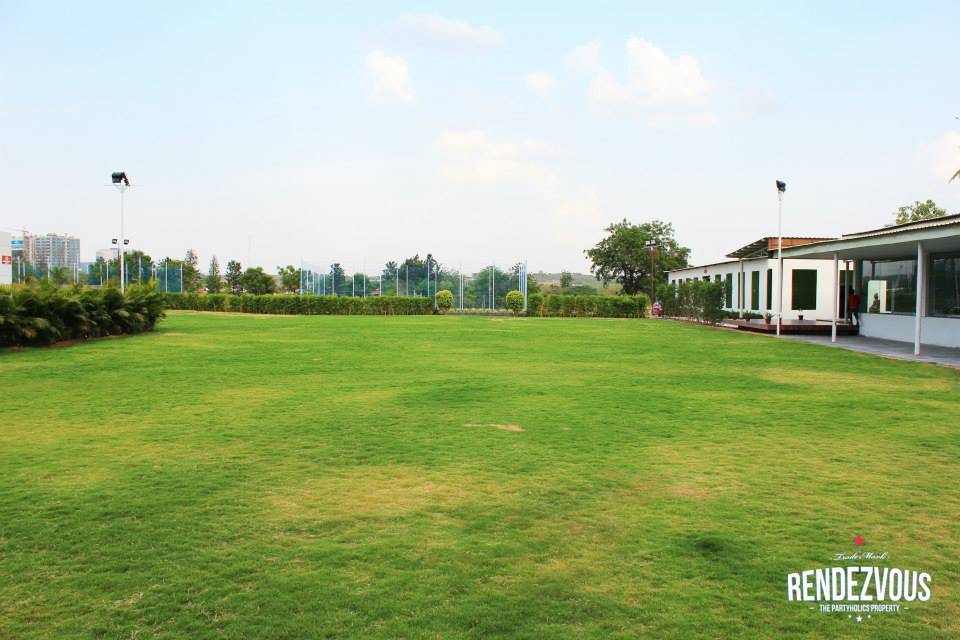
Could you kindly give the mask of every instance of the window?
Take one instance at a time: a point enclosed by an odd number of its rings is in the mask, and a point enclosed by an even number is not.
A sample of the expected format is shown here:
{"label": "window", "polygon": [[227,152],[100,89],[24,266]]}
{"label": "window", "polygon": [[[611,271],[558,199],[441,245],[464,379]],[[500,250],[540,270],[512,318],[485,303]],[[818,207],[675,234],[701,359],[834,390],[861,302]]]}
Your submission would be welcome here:
{"label": "window", "polygon": [[760,272],[756,270],[751,272],[751,310],[759,310],[760,306],[759,304],[760,290]]}
{"label": "window", "polygon": [[931,286],[931,315],[959,317],[960,313],[960,254],[943,256],[934,256],[931,262],[932,271],[930,280]]}
{"label": "window", "polygon": [[725,304],[728,309],[733,307],[733,273],[726,273],[725,296]]}
{"label": "window", "polygon": [[817,281],[818,271],[814,269],[794,269],[792,272],[792,310],[814,310],[817,306]]}
{"label": "window", "polygon": [[714,282],[717,283],[721,282],[721,275],[719,274],[715,274],[714,277]]}
{"label": "window", "polygon": [[773,271],[771,267],[766,270],[766,310],[772,310],[773,290],[773,281],[772,277]]}
{"label": "window", "polygon": [[863,283],[860,293],[862,309],[870,313],[916,313],[916,259],[863,261],[862,275]]}

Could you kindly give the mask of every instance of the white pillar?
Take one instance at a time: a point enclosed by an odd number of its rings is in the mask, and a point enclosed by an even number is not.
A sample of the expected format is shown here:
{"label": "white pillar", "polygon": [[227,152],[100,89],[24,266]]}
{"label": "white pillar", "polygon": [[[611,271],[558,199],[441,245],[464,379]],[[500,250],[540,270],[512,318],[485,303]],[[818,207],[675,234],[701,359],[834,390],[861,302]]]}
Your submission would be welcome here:
{"label": "white pillar", "polygon": [[833,256],[833,308],[831,334],[831,342],[836,342],[837,334],[837,323],[839,311],[839,262],[838,253],[834,251]]}
{"label": "white pillar", "polygon": [[916,293],[915,329],[914,350],[914,355],[920,355],[922,318],[924,314],[925,286],[925,271],[924,267],[925,259],[925,250],[922,242],[917,242],[917,261],[916,276],[917,280]]}

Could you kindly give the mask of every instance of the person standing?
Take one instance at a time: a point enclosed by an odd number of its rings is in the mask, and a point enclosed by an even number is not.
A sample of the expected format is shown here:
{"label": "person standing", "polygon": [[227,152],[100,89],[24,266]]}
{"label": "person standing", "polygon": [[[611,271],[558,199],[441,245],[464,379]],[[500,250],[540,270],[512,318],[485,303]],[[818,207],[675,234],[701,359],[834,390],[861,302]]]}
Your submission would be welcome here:
{"label": "person standing", "polygon": [[849,315],[849,321],[856,320],[856,323],[859,327],[860,321],[860,307],[861,299],[854,289],[850,288],[847,300],[847,307]]}

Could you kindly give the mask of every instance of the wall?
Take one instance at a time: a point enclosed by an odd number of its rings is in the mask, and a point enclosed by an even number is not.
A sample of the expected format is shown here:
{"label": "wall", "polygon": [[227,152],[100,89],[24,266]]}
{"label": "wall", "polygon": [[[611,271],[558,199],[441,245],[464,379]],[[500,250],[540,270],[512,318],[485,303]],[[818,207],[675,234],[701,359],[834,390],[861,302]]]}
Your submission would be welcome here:
{"label": "wall", "polygon": [[[913,343],[915,335],[915,315],[863,313],[860,334],[869,337]],[[922,321],[921,336],[921,343],[930,345],[960,348],[960,318],[923,317]]]}
{"label": "wall", "polygon": [[[791,309],[792,291],[792,269],[818,269],[817,294],[817,309],[805,310],[804,318],[828,321],[833,317],[833,288],[831,284],[833,276],[833,260],[814,260],[786,259],[784,263],[783,304],[783,319],[797,319],[800,313]],[[777,263],[776,259],[762,259],[745,260],[743,264],[745,293],[744,298],[744,309],[751,312],[751,271],[760,270],[760,296],[758,313],[767,313],[766,286],[766,271],[771,268],[774,281],[772,289],[771,314],[776,304],[777,287],[776,283]],[[676,282],[695,277],[702,280],[707,275],[712,281],[715,275],[720,274],[723,282],[727,273],[733,273],[733,309],[739,309],[737,280],[741,262],[735,260],[703,267],[693,267],[672,272],[668,276],[668,282]],[[838,268],[843,269],[842,260]]]}

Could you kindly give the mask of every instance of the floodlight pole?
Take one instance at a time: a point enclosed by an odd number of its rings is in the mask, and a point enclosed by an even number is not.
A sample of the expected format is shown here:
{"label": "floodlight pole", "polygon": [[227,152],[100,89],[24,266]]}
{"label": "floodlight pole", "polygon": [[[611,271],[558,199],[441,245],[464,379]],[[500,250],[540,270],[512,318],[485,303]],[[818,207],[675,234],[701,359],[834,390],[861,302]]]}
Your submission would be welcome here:
{"label": "floodlight pole", "polygon": [[778,188],[778,282],[778,299],[777,303],[778,309],[776,334],[779,338],[781,334],[782,317],[783,279],[782,232],[782,202],[784,192]]}
{"label": "floodlight pole", "polygon": [[125,291],[124,256],[125,251],[124,238],[125,200],[124,196],[127,185],[125,182],[119,182],[115,184],[120,194],[120,233],[118,243],[118,260],[120,275],[120,288],[122,294]]}

